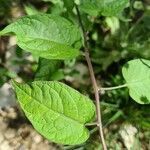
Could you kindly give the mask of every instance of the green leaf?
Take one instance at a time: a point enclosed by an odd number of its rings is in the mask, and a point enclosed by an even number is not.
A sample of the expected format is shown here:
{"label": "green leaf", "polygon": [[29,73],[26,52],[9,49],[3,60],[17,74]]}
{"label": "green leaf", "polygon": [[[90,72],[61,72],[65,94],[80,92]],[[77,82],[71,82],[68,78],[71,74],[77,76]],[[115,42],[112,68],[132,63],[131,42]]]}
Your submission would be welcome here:
{"label": "green leaf", "polygon": [[80,0],[80,4],[81,2],[80,7],[83,12],[84,10],[84,12],[89,14],[90,15],[94,16],[98,16],[100,11],[99,4],[100,3],[99,0]]}
{"label": "green leaf", "polygon": [[90,15],[96,16],[100,14],[104,16],[118,16],[118,14],[120,14],[127,5],[129,1],[130,0],[80,0],[81,2],[81,8],[82,10]]}
{"label": "green leaf", "polygon": [[34,15],[40,13],[33,5],[25,5],[24,7],[27,14],[30,15]]}
{"label": "green leaf", "polygon": [[47,81],[52,80],[57,80],[62,79],[64,75],[63,76],[63,72],[60,69],[61,65],[61,61],[57,60],[50,60],[42,58],[41,59],[40,57],[38,66],[35,76],[35,80],[43,80]]}
{"label": "green leaf", "polygon": [[102,11],[101,11],[103,16],[114,16],[118,15],[122,10],[123,12],[123,10],[127,5],[129,1],[130,0],[101,0],[100,6],[101,4],[102,6]]}
{"label": "green leaf", "polygon": [[64,4],[64,5],[67,9],[68,11],[72,11],[74,6],[74,0],[70,1],[71,0],[63,0]]}
{"label": "green leaf", "polygon": [[62,0],[44,0],[42,1],[49,2],[50,2],[54,4],[62,4],[63,3]]}
{"label": "green leaf", "polygon": [[125,79],[127,83],[127,85],[129,89],[129,93],[132,98],[137,102],[141,104],[149,104],[150,102],[150,62],[149,60],[141,59],[130,60],[127,64],[126,63],[122,70],[123,76]]}
{"label": "green leaf", "polygon": [[79,30],[78,27],[77,27],[67,20],[59,16],[47,14],[36,14],[38,15],[26,16],[9,25],[3,30],[0,33],[0,35],[6,35],[4,34],[14,33],[17,37],[17,42],[18,46],[25,50],[30,52],[38,56],[49,59],[71,59],[79,55],[79,49],[81,46],[81,35]]}
{"label": "green leaf", "polygon": [[120,23],[118,18],[116,17],[106,17],[105,21],[107,25],[110,29],[112,34],[116,34],[120,27]]}
{"label": "green leaf", "polygon": [[57,143],[63,144],[67,144],[71,145],[78,144],[85,142],[89,137],[89,132],[85,125],[87,123],[91,121],[95,115],[95,107],[93,103],[90,99],[79,93],[79,92],[64,84],[59,82],[41,81],[37,81],[27,84],[20,84],[16,82],[13,82],[13,86],[15,89],[17,96],[19,102],[26,115],[29,119],[33,125],[35,129],[45,137],[50,140]]}

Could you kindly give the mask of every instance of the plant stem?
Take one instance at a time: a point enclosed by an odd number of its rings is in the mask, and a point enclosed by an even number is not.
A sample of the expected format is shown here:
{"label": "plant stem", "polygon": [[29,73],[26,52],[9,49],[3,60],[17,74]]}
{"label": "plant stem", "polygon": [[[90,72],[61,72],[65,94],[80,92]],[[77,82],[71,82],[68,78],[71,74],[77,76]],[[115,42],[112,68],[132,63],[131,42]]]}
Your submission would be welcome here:
{"label": "plant stem", "polygon": [[93,126],[97,125],[97,122],[92,122],[94,123],[86,123],[85,126]]}
{"label": "plant stem", "polygon": [[95,95],[96,105],[97,122],[97,126],[99,129],[99,133],[101,140],[103,148],[103,150],[107,150],[107,147],[105,142],[104,135],[102,127],[101,111],[100,108],[100,100],[99,91],[96,80],[94,73],[93,67],[91,61],[89,54],[89,44],[87,39],[87,35],[84,28],[80,14],[79,10],[77,5],[75,3],[75,7],[77,12],[78,20],[82,30],[84,39],[84,43],[85,57],[87,62],[90,75],[91,80],[93,87]]}
{"label": "plant stem", "polygon": [[102,87],[98,90],[101,91],[108,91],[122,88],[127,87],[127,84],[122,84],[124,85],[121,85],[113,87]]}

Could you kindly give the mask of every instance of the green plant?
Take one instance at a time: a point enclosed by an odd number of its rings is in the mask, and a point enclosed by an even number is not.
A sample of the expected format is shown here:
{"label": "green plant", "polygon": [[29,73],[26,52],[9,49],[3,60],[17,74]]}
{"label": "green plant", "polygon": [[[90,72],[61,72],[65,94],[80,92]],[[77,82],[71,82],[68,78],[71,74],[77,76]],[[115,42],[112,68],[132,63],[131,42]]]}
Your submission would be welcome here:
{"label": "green plant", "polygon": [[[48,139],[60,144],[69,145],[74,145],[83,143],[90,137],[90,133],[86,126],[97,126],[99,130],[99,134],[101,138],[103,149],[106,150],[107,148],[103,133],[100,106],[100,96],[104,91],[127,87],[130,95],[137,103],[144,104],[150,104],[150,61],[145,59],[137,59],[127,62],[122,69],[122,73],[126,83],[115,87],[104,88],[97,84],[90,56],[90,51],[91,47],[88,41],[88,35],[85,29],[84,25],[87,20],[84,21],[83,15],[88,14],[92,16],[109,16],[107,17],[118,16],[121,20],[123,10],[128,4],[128,0],[116,0],[110,1],[104,0],[100,1],[96,0],[84,0],[80,1],[80,4],[70,1],[64,0],[64,6],[68,13],[67,16],[63,8],[61,11],[65,17],[62,17],[58,15],[40,13],[36,14],[34,10],[35,15],[26,16],[9,25],[0,32],[0,36],[6,35],[11,33],[16,35],[17,39],[17,43],[20,48],[40,57],[39,66],[35,78],[36,81],[29,83],[18,83],[12,80],[12,84],[15,90],[19,102],[26,115],[36,129],[44,136]],[[63,78],[64,74],[59,68],[64,60],[73,59],[80,57],[85,57],[87,62],[92,83],[95,95],[95,101],[96,105],[94,105],[93,101],[66,85],[57,81],[45,81],[48,80],[55,80]],[[51,65],[51,72],[47,72],[47,66]],[[72,13],[72,9],[75,9],[76,13]],[[83,48],[84,52],[79,50]],[[76,24],[78,19],[79,25]],[[57,79],[55,78],[57,73]]]}

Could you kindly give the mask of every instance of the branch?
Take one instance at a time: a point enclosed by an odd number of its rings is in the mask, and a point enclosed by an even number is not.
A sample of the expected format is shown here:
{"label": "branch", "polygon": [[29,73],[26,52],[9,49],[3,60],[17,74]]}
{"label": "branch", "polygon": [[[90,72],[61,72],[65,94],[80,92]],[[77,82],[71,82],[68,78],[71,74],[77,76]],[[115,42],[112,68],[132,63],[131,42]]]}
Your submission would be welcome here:
{"label": "branch", "polygon": [[80,25],[82,30],[84,39],[84,43],[85,57],[87,62],[90,75],[91,80],[93,87],[95,95],[96,105],[97,122],[97,125],[99,129],[99,133],[101,140],[103,148],[103,150],[107,150],[107,147],[105,142],[104,135],[102,127],[102,122],[101,115],[100,104],[99,89],[97,85],[96,79],[95,77],[93,68],[89,54],[89,46],[87,38],[87,35],[84,28],[81,17],[79,10],[77,5],[75,3],[75,7],[76,9],[79,22]]}

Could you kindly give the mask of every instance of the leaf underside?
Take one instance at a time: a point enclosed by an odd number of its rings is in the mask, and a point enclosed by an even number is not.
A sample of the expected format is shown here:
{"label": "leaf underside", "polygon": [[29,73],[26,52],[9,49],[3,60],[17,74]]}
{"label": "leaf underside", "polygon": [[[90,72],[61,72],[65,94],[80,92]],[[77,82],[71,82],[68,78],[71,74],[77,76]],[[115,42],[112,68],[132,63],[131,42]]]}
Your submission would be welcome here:
{"label": "leaf underside", "polygon": [[149,104],[150,102],[150,62],[149,60],[141,59],[130,60],[127,64],[125,64],[122,70],[123,76],[125,79],[127,83],[129,89],[129,93],[132,98],[137,102],[141,104]]}

